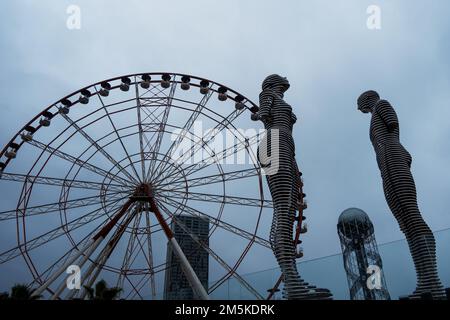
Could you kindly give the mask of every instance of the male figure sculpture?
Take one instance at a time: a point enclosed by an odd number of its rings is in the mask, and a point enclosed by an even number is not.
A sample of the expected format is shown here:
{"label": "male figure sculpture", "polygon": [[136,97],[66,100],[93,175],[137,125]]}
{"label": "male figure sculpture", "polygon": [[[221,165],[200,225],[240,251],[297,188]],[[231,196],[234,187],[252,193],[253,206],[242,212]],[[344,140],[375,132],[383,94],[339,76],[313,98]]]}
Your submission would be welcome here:
{"label": "male figure sculpture", "polygon": [[278,75],[270,75],[263,82],[260,97],[260,107],[258,115],[258,119],[262,121],[267,131],[266,136],[260,143],[258,151],[258,157],[263,168],[269,164],[263,158],[261,151],[263,142],[268,150],[272,150],[272,144],[278,144],[278,157],[270,156],[270,165],[274,172],[267,171],[266,175],[274,206],[274,213],[270,235],[271,246],[284,277],[284,285],[283,296],[287,299],[328,299],[331,295],[327,289],[319,289],[304,282],[300,277],[297,270],[295,259],[296,254],[293,237],[293,229],[299,195],[299,178],[297,165],[295,159],[295,147],[292,135],[293,124],[297,121],[290,105],[283,100],[284,93],[290,86],[287,79]]}
{"label": "male figure sculpture", "polygon": [[440,299],[446,296],[438,276],[435,252],[435,240],[433,234],[421,215],[417,203],[415,183],[410,170],[412,157],[399,141],[399,122],[395,111],[388,101],[381,99],[376,91],[367,91],[360,95],[357,101],[358,109],[364,113],[371,113],[370,138],[376,153],[376,158],[383,182],[383,188],[388,205],[405,236],[412,255],[417,275],[417,286],[410,298],[420,298],[423,293],[431,294],[434,299]]}

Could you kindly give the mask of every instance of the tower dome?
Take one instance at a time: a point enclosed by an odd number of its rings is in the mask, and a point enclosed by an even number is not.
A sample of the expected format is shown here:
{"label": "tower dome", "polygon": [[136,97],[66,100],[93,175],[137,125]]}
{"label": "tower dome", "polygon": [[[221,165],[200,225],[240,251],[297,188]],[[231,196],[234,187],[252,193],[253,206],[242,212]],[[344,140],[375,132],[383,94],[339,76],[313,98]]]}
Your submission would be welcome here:
{"label": "tower dome", "polygon": [[362,210],[357,208],[350,208],[343,211],[339,217],[338,222],[338,229],[345,237],[350,238],[357,238],[361,237],[365,238],[373,234],[374,230],[373,225],[370,220],[368,215]]}

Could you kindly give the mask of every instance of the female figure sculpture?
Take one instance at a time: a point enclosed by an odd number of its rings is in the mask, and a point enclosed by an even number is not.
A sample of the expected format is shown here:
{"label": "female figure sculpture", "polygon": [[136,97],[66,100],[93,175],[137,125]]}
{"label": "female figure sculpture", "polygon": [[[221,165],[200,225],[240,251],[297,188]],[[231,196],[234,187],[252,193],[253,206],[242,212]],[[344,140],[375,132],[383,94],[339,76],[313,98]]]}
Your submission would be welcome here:
{"label": "female figure sculpture", "polygon": [[[327,299],[332,295],[327,289],[319,289],[303,281],[299,276],[295,261],[296,253],[293,238],[293,229],[299,195],[299,186],[300,180],[299,173],[295,159],[295,146],[292,134],[293,124],[297,121],[290,105],[283,100],[284,93],[290,86],[287,79],[278,75],[270,75],[263,81],[262,90],[259,97],[260,105],[258,119],[262,121],[266,130],[266,136],[261,142],[258,149],[258,157],[262,167],[267,167],[269,158],[271,170],[267,170],[266,175],[274,206],[274,214],[270,234],[271,246],[284,277],[284,285],[283,296],[287,299]],[[270,152],[275,144],[278,151],[277,155],[272,154],[268,157],[261,151],[263,147]]]}
{"label": "female figure sculpture", "polygon": [[423,293],[431,294],[434,299],[445,298],[445,293],[438,276],[436,261],[434,235],[422,217],[417,204],[416,189],[414,180],[410,170],[412,157],[399,141],[399,122],[395,111],[388,101],[381,100],[377,92],[370,90],[361,94],[357,101],[358,109],[364,113],[371,113],[370,138],[375,150],[377,162],[383,182],[383,188],[388,205],[405,236],[409,246],[417,274],[417,286],[410,298],[420,298]]}

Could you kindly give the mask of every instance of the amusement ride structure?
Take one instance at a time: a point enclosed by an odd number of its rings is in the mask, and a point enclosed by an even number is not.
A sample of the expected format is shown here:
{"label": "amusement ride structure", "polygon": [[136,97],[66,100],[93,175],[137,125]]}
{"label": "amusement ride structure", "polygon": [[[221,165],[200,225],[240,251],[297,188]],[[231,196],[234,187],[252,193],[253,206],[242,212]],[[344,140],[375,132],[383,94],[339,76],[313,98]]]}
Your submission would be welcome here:
{"label": "amusement ride structure", "polygon": [[[183,74],[158,72],[128,75],[102,81],[83,88],[57,101],[37,114],[14,135],[0,153],[0,188],[4,199],[0,208],[0,227],[8,232],[8,241],[2,242],[0,249],[0,265],[22,256],[31,277],[30,285],[36,294],[48,299],[84,299],[87,293],[83,286],[91,287],[102,276],[123,288],[123,299],[161,299],[163,272],[171,267],[166,263],[165,244],[169,242],[181,265],[184,273],[197,297],[205,300],[232,276],[257,299],[265,298],[238,274],[238,268],[246,261],[253,246],[272,251],[266,229],[260,227],[264,220],[271,221],[273,204],[263,187],[262,171],[253,148],[259,141],[259,133],[249,136],[238,129],[249,127],[250,116],[258,112],[258,106],[241,94],[223,85],[207,79]],[[202,286],[169,227],[171,222],[190,233],[176,217],[182,214],[209,220],[208,246],[192,234],[192,239],[207,252],[213,262],[212,269],[221,276],[207,288]],[[67,267],[75,265],[82,269],[80,290],[67,290]],[[301,182],[295,245],[300,243],[299,235],[307,230],[301,226],[305,204]],[[270,291],[269,300],[282,282],[281,278]],[[204,134],[196,128],[200,123],[204,128],[212,128]],[[242,163],[238,170],[231,164],[237,162]],[[226,131],[226,143],[219,144]]]}

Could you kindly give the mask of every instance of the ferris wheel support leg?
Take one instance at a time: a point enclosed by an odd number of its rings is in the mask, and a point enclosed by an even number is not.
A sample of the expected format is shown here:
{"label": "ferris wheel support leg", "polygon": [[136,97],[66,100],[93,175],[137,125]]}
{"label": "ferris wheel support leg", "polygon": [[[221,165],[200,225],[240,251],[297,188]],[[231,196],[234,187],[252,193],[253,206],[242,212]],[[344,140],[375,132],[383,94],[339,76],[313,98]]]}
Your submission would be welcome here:
{"label": "ferris wheel support leg", "polygon": [[[42,285],[34,291],[32,295],[35,296],[41,295],[67,268],[69,266],[75,262],[85,251],[87,255],[93,254],[92,253],[99,244],[107,235],[113,227],[116,224],[129,208],[133,201],[128,200],[121,209],[112,220],[111,220],[95,235],[83,249],[77,252],[77,254],[73,257],[61,267]],[[94,250],[90,250],[93,246]]]}
{"label": "ferris wheel support leg", "polygon": [[95,240],[91,239],[87,245],[82,249],[78,251],[76,255],[73,257],[55,272],[47,281],[34,291],[32,295],[34,296],[38,296],[42,294],[62,273],[66,270],[68,266],[72,265],[85,251],[89,250],[90,247],[94,245],[98,242],[102,240],[100,238]]}
{"label": "ferris wheel support leg", "polygon": [[[96,259],[95,262],[90,265],[88,270],[84,273],[84,277],[82,279],[81,283],[83,287],[79,296],[80,299],[84,299],[86,297],[87,293],[86,287],[90,288],[91,287],[102,270],[101,266],[104,264],[111,253],[115,247],[108,246],[107,249],[101,252]],[[71,299],[78,293],[74,289],[65,299]],[[90,275],[96,270],[93,276]],[[87,279],[87,283],[83,285],[83,284]]]}
{"label": "ferris wheel support leg", "polygon": [[156,203],[151,195],[149,195],[151,209],[154,213],[165,234],[173,249],[175,254],[179,260],[182,270],[193,290],[196,295],[202,300],[210,300],[209,296],[199,279],[189,262],[174,236],[172,231],[165,221],[156,204]]}
{"label": "ferris wheel support leg", "polygon": [[[95,268],[97,264],[99,261],[100,255],[95,261],[95,262],[90,265],[88,269],[83,275],[81,282],[81,286],[85,282],[86,278],[87,280],[88,278]],[[69,292],[69,293],[65,298],[65,300],[69,300],[75,297],[75,296],[78,292],[75,290],[73,290]],[[82,294],[83,294],[85,290],[83,286],[81,293]],[[88,286],[87,283],[86,285]],[[102,254],[101,256],[103,256]]]}
{"label": "ferris wheel support leg", "polygon": [[[93,284],[102,270],[102,266],[107,260],[122,236],[125,230],[129,223],[136,215],[137,211],[130,216],[125,223],[121,225],[117,232],[104,248],[99,254],[96,259],[89,267],[87,271],[85,272],[81,282],[82,285],[87,279],[86,287],[92,287]],[[80,295],[80,299],[84,299],[87,294],[86,288],[83,288]],[[75,290],[69,294],[65,299],[70,299],[74,297],[77,292]],[[95,269],[96,271],[92,277],[91,275]]]}
{"label": "ferris wheel support leg", "polygon": [[184,253],[178,243],[174,237],[169,239],[175,254],[178,258],[183,271],[187,279],[197,296],[202,300],[209,300],[209,297],[206,291],[186,257]]}
{"label": "ferris wheel support leg", "polygon": [[[91,265],[85,276],[85,280],[88,279],[81,292],[79,298],[83,300],[86,296],[88,292],[85,287],[91,288],[98,276],[102,270],[101,266],[105,263],[111,252],[112,252],[113,248],[111,248],[106,252],[104,253],[99,256],[95,263],[91,264]],[[94,270],[95,270],[95,272],[92,276],[90,276]],[[88,280],[89,275],[90,277]]]}
{"label": "ferris wheel support leg", "polygon": [[[82,257],[80,261],[76,265],[81,269],[86,262],[92,254],[97,248],[102,241],[104,239],[100,237],[94,243],[89,249]],[[61,284],[51,297],[50,299],[52,300],[56,300],[62,292],[63,292],[67,285],[66,283],[66,279],[63,279],[62,283]]]}

